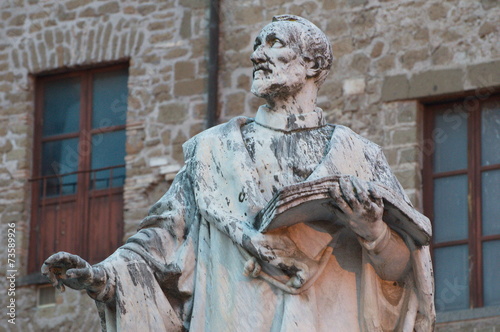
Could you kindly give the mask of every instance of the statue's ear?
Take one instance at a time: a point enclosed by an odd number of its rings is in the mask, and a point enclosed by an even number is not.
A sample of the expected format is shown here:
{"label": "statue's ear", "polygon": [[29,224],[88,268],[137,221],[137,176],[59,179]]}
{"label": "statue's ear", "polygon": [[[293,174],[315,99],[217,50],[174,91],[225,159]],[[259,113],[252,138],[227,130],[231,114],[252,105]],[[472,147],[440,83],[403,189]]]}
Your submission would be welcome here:
{"label": "statue's ear", "polygon": [[317,56],[313,59],[305,58],[307,69],[307,77],[314,77],[318,75],[321,71],[325,60],[323,56]]}

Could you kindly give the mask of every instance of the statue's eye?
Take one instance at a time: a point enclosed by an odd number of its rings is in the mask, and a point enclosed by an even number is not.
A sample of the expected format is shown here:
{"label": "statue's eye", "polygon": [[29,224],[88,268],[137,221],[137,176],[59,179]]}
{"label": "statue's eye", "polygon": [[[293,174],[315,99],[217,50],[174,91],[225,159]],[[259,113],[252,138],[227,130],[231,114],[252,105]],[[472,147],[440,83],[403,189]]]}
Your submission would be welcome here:
{"label": "statue's eye", "polygon": [[284,45],[280,39],[276,38],[271,41],[271,46],[276,48],[283,47]]}

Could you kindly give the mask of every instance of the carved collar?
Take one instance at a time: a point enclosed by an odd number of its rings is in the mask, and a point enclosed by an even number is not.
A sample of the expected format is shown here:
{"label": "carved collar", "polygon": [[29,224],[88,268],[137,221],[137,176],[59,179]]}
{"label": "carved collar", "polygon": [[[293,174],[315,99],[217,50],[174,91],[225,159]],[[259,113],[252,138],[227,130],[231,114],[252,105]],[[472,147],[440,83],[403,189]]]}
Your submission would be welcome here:
{"label": "carved collar", "polygon": [[271,129],[288,132],[297,130],[310,129],[321,127],[325,125],[325,121],[323,117],[323,111],[317,107],[313,112],[307,113],[287,115],[282,114],[270,111],[270,109],[265,105],[261,105],[258,110],[255,118],[255,122],[260,125]]}

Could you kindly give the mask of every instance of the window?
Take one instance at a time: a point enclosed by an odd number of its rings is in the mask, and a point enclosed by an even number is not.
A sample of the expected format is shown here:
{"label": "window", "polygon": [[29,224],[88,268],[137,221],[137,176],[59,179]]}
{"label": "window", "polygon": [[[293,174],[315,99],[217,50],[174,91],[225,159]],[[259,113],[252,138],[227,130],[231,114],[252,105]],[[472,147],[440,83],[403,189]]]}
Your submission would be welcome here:
{"label": "window", "polygon": [[449,311],[487,306],[500,305],[500,261],[497,256],[500,251],[500,96],[482,95],[477,94],[458,101],[431,105],[426,108],[424,123],[424,141],[429,148],[424,152],[424,210],[433,222],[433,238],[432,247],[436,287],[436,307],[438,311]]}
{"label": "window", "polygon": [[36,83],[35,137],[32,188],[32,214],[28,272],[38,272],[43,261],[50,255],[58,251],[67,251],[81,256],[92,263],[98,262],[112,253],[121,242],[123,217],[123,186],[125,178],[125,133],[127,102],[127,88],[128,70],[126,65],[74,72],[61,75],[38,77]]}

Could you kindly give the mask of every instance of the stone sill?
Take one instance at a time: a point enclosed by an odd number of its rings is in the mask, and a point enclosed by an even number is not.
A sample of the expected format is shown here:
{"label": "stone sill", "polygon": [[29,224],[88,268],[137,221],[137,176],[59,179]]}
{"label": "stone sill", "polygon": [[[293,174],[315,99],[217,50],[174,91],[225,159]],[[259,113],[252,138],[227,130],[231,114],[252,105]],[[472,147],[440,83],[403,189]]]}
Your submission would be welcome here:
{"label": "stone sill", "polygon": [[466,91],[475,91],[482,94],[487,93],[492,93],[491,89],[497,89],[500,85],[500,60],[445,69],[435,69],[413,74],[414,75],[401,74],[385,77],[383,83],[381,101],[386,102],[401,100],[421,99],[436,96],[442,96],[452,94],[462,93]]}
{"label": "stone sill", "polygon": [[20,287],[25,286],[33,285],[50,284],[49,280],[39,272],[37,272],[18,278],[16,281],[16,286]]}
{"label": "stone sill", "polygon": [[488,307],[469,309],[452,311],[448,312],[438,312],[436,321],[439,325],[439,323],[447,323],[457,321],[471,320],[475,319],[490,318],[497,316],[500,316],[500,306],[488,306]]}

